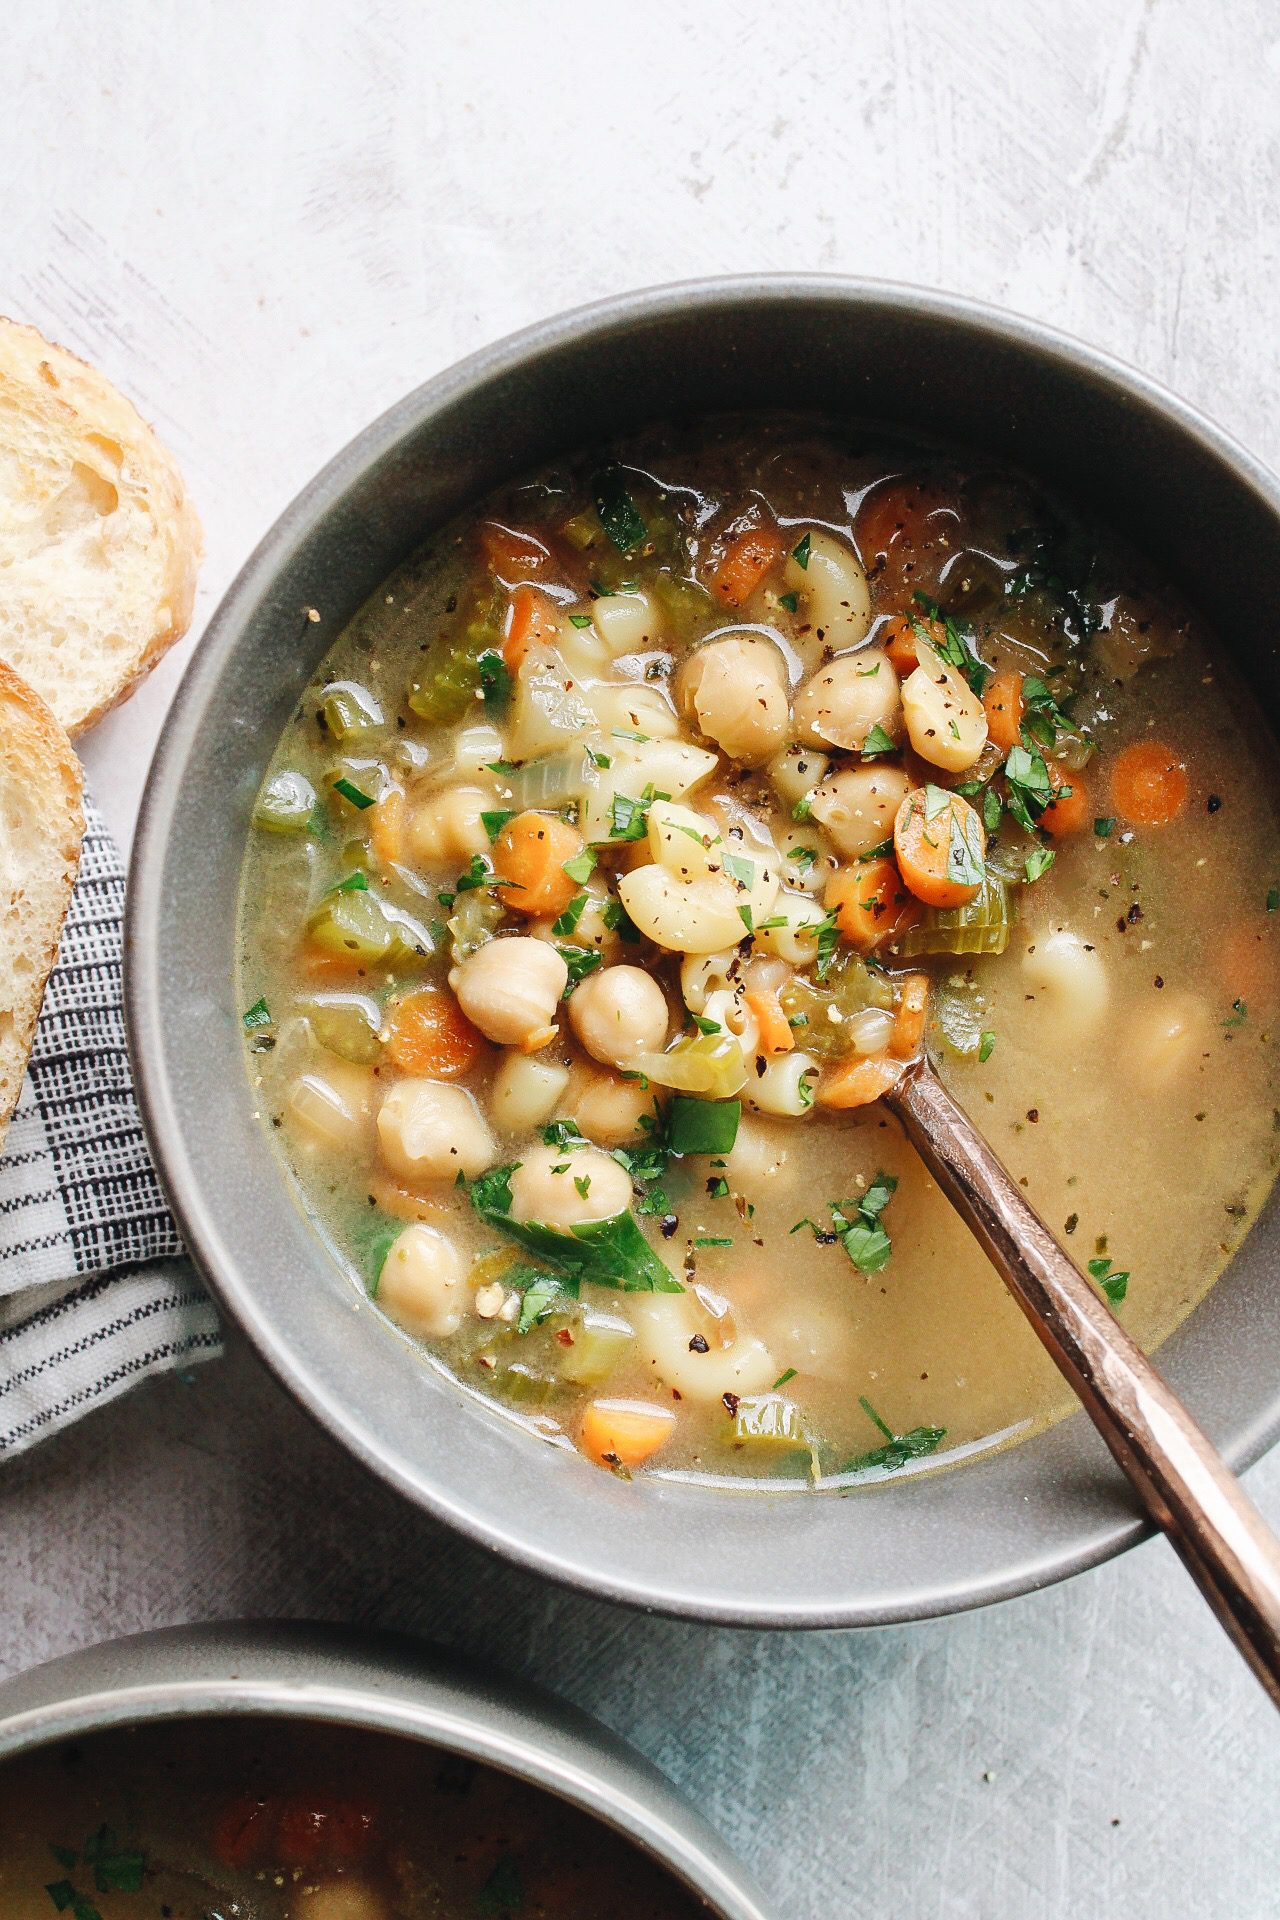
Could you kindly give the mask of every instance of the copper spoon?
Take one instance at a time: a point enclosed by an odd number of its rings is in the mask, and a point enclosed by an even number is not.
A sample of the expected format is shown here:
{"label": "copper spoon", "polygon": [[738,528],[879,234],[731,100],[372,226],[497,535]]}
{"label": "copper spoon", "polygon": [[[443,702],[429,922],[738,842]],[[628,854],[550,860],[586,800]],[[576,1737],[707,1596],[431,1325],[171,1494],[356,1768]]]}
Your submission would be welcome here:
{"label": "copper spoon", "polygon": [[1280,1707],[1280,1543],[1233,1474],[1169,1386],[1054,1239],[1008,1171],[925,1060],[909,1065],[886,1098],[925,1164],[987,1253],[1059,1368],[1070,1383],[1154,1522],[1164,1531],[1218,1618],[1276,1705]]}

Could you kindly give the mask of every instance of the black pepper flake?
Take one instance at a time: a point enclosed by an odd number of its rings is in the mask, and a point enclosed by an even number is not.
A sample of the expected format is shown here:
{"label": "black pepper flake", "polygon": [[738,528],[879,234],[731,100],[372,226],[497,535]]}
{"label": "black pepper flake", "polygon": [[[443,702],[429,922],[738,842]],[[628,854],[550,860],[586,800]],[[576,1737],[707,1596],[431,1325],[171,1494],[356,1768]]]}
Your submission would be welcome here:
{"label": "black pepper flake", "polygon": [[1163,989],[1165,983],[1162,975],[1155,975],[1153,984],[1156,989]]}
{"label": "black pepper flake", "polygon": [[1136,901],[1130,905],[1127,915],[1127,920],[1130,925],[1137,924],[1143,917],[1141,906]]}
{"label": "black pepper flake", "polygon": [[709,1351],[709,1344],[705,1336],[697,1332],[689,1341],[689,1352],[704,1354]]}
{"label": "black pepper flake", "polygon": [[1026,1119],[1033,1124],[1038,1123],[1040,1117],[1038,1109],[1034,1108],[1027,1111]]}
{"label": "black pepper flake", "polygon": [[1078,1225],[1079,1218],[1078,1213],[1073,1212],[1067,1219],[1064,1224],[1064,1231],[1066,1235],[1072,1235],[1075,1231]]}
{"label": "black pepper flake", "polygon": [[1210,815],[1214,814],[1219,811],[1222,805],[1222,799],[1216,794],[1210,794],[1207,799],[1206,807],[1207,811]]}
{"label": "black pepper flake", "polygon": [[674,1214],[668,1214],[661,1219],[660,1226],[660,1231],[664,1239],[671,1239],[678,1228],[678,1217]]}
{"label": "black pepper flake", "polygon": [[722,1397],[723,1404],[731,1417],[736,1416],[740,1403],[740,1396],[730,1391],[726,1391]]}

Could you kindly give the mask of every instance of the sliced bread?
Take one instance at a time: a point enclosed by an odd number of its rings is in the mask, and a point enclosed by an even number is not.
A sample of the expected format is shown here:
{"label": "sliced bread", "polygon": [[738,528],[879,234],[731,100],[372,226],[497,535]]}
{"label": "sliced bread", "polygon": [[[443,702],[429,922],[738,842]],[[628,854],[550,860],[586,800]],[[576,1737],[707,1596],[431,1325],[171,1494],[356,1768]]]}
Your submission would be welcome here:
{"label": "sliced bread", "polygon": [[81,770],[65,730],[31,688],[0,662],[0,1142],[17,1101],[48,975],[54,960],[77,869],[84,824],[81,802]]}
{"label": "sliced bread", "polygon": [[0,319],[0,656],[39,693],[69,733],[79,733],[127,694],[190,623],[202,543],[199,521],[174,462],[132,405],[98,372],[30,327]]}

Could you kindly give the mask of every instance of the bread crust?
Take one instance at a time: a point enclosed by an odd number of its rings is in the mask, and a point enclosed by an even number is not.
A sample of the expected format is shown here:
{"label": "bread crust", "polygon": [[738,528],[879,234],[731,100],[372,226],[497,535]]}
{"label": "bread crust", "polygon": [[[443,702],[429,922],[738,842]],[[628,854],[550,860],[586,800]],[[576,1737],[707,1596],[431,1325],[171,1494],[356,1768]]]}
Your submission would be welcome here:
{"label": "bread crust", "polygon": [[156,538],[164,543],[162,582],[152,631],[142,636],[130,661],[120,670],[107,690],[75,707],[57,716],[71,735],[85,731],[126,698],[190,625],[203,546],[202,528],[176,463],[138,411],[105,376],[69,350],[47,340],[36,328],[0,316],[0,387],[19,384],[46,405],[61,405],[76,431],[103,435],[127,449],[152,505]]}
{"label": "bread crust", "polygon": [[11,1067],[0,1054],[0,1144],[17,1101],[46,986],[56,955],[78,868],[84,830],[82,770],[66,731],[37,692],[0,660],[0,781],[21,780],[24,790],[47,811],[46,870],[32,879],[51,895],[52,911],[44,912],[35,972],[26,980],[21,1005],[5,1004],[14,998],[12,982],[0,987],[0,1010],[12,1016],[15,1058]]}

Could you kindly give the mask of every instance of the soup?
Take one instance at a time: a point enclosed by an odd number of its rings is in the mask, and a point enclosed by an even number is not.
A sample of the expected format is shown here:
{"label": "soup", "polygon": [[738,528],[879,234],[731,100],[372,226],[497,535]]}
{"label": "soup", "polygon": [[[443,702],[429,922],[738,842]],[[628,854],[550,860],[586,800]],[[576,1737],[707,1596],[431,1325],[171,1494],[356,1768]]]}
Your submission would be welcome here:
{"label": "soup", "polygon": [[1070,1396],[879,1098],[925,1049],[1067,1247],[1141,1343],[1158,1343],[1201,1297],[1247,1229],[1276,1170],[1277,839],[1270,742],[1210,635],[1145,564],[1013,472],[798,422],[775,420],[667,428],[512,486],[436,537],[374,596],[331,650],[283,735],[261,788],[243,881],[241,999],[251,1079],[298,1194],[343,1267],[435,1364],[545,1436],[610,1468],[808,1488],[870,1481],[1024,1435],[1065,1411]]}
{"label": "soup", "polygon": [[72,1920],[477,1920],[692,1920],[705,1910],[623,1840],[562,1802],[498,1773],[411,1742],[346,1730],[229,1720],[177,1724],[96,1736],[7,1764],[0,1796],[0,1920],[36,1920],[37,1915],[69,1914]]}

